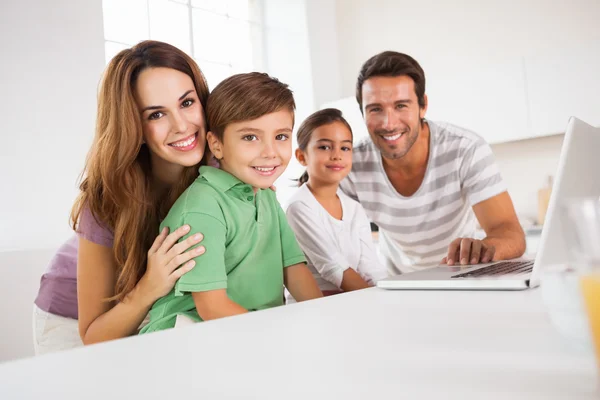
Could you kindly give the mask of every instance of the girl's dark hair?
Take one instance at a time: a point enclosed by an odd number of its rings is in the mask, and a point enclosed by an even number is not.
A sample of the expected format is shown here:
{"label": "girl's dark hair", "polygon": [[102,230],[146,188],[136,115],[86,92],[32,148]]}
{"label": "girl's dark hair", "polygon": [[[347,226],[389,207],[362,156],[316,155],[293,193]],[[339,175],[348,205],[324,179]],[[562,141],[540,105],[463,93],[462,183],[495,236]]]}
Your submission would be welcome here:
{"label": "girl's dark hair", "polygon": [[[297,136],[298,147],[301,151],[305,151],[307,147],[314,130],[322,126],[337,122],[344,124],[352,135],[352,129],[342,114],[340,110],[333,108],[326,108],[313,113],[304,120],[298,129]],[[308,181],[308,173],[305,171],[298,179],[298,186],[300,186]]]}

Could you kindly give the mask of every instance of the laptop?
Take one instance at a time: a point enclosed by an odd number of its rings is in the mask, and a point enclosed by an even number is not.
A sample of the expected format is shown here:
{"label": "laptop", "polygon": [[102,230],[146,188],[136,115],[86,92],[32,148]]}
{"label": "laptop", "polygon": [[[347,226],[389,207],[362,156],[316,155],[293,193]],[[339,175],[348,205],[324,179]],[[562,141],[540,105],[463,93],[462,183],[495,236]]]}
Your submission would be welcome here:
{"label": "laptop", "polygon": [[451,266],[443,265],[415,272],[390,277],[379,281],[376,286],[385,289],[404,290],[408,289],[455,290],[521,290],[538,286],[540,270],[546,265],[567,263],[567,251],[563,238],[563,231],[560,213],[560,205],[567,199],[581,197],[600,197],[600,158],[597,153],[600,148],[600,128],[591,126],[572,116],[569,120],[562,147],[554,185],[552,191],[538,249],[535,260],[520,259],[468,266]]}

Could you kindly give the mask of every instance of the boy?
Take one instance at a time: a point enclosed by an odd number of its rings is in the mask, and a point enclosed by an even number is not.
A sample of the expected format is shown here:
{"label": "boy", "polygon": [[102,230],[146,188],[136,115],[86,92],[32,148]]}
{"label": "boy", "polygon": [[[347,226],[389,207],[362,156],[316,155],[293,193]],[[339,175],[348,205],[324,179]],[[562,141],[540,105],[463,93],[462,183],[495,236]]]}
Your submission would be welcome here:
{"label": "boy", "polygon": [[206,249],[206,253],[195,258],[196,266],[180,278],[171,293],[156,302],[150,312],[150,323],[139,333],[145,333],[174,327],[176,322],[184,320],[205,321],[282,305],[284,284],[296,300],[307,300],[323,296],[306,265],[304,255],[299,246],[273,191],[269,189],[285,169],[291,157],[295,105],[292,93],[286,85],[263,73],[255,72],[235,75],[221,82],[210,95],[207,106],[207,117],[210,130],[207,135],[207,141],[212,153],[219,162],[220,169],[203,165],[199,171],[200,175],[175,203],[161,225],[161,229],[168,226],[171,230],[188,223],[192,230],[186,237],[202,231],[205,237],[202,243]]}

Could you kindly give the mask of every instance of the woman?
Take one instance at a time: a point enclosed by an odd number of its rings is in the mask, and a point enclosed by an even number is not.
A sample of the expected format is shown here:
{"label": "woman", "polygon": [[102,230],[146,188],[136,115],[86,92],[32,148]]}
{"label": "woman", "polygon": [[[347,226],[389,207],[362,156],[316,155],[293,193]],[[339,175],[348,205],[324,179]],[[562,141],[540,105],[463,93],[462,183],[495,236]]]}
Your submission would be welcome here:
{"label": "woman", "polygon": [[197,176],[199,166],[205,160],[206,132],[204,112],[209,91],[205,78],[193,59],[169,44],[153,41],[144,41],[133,47],[122,51],[113,58],[106,69],[100,88],[95,139],[88,157],[80,194],[73,208],[71,218],[77,235],[64,244],[51,262],[48,271],[43,277],[34,309],[34,342],[37,354],[125,337],[136,333],[154,302],[168,293],[178,278],[193,268],[193,258],[204,252],[204,248],[198,245],[203,235],[195,235],[177,243],[191,228],[184,226],[171,233],[163,231],[157,236],[159,223],[177,198]]}

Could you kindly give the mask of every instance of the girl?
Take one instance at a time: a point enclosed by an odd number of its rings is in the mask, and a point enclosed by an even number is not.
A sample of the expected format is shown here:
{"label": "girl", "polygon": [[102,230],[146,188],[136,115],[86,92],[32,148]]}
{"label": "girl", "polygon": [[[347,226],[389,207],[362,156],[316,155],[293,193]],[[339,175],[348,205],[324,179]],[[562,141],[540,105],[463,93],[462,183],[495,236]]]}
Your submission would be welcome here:
{"label": "girl", "polygon": [[153,41],[144,41],[117,54],[108,65],[99,92],[96,134],[86,165],[80,194],[72,210],[72,223],[77,234],[60,248],[42,279],[34,310],[34,342],[36,354],[135,335],[153,303],[171,290],[177,279],[194,267],[193,259],[204,252],[202,245],[189,250],[203,239],[200,233],[177,243],[190,230],[190,226],[182,226],[170,233],[165,229],[156,237],[160,222],[176,199],[198,175],[198,169],[205,159],[206,131],[204,112],[209,91],[205,78],[195,62],[183,52],[169,44]]}
{"label": "girl", "polygon": [[[298,149],[295,154],[298,161],[308,168],[299,180],[300,187],[291,200],[287,209],[288,220],[308,260],[308,265],[325,295],[367,288],[388,274],[378,260],[375,251],[370,229],[370,224],[363,209],[360,204],[343,194],[339,188],[339,182],[348,175],[352,166],[352,135],[351,128],[339,110],[330,108],[315,112],[302,123],[297,132]],[[288,302],[295,300],[288,294],[287,298]]]}

